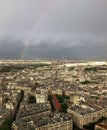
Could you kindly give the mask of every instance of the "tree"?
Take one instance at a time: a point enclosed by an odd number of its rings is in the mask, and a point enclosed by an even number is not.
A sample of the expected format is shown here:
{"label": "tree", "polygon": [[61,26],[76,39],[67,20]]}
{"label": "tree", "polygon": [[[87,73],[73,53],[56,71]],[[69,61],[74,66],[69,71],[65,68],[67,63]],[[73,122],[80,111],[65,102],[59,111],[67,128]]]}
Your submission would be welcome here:
{"label": "tree", "polygon": [[11,127],[13,120],[12,118],[9,118],[5,120],[0,128],[0,130],[11,130]]}

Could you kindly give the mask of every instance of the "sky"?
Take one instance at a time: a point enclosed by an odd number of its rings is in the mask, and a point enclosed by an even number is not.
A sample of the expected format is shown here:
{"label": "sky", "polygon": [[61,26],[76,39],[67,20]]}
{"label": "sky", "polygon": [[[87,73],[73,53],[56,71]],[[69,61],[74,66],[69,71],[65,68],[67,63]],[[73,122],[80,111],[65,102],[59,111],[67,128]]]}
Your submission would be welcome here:
{"label": "sky", "polygon": [[0,0],[0,59],[13,59],[18,58],[16,59],[33,58],[59,58],[66,57],[64,58],[87,59],[107,59],[107,25],[107,0]]}

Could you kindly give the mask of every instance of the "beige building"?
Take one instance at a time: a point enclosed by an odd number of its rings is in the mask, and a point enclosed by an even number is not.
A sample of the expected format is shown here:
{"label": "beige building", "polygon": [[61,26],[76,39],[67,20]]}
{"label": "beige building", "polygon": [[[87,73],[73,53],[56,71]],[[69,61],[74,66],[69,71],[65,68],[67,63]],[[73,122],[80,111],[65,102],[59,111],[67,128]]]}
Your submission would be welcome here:
{"label": "beige building", "polygon": [[36,94],[36,103],[47,103],[48,98],[46,93],[42,94]]}
{"label": "beige building", "polygon": [[56,90],[52,90],[52,94],[55,94],[62,95],[63,91],[62,89],[54,89]]}
{"label": "beige building", "polygon": [[68,120],[70,121],[66,121],[62,122],[64,121],[57,123],[55,123],[44,126],[37,128],[34,129],[37,130],[73,130],[73,125],[72,120]]}
{"label": "beige building", "polygon": [[54,114],[52,117],[52,114],[40,114],[42,115],[37,115],[33,117],[32,115],[32,117],[18,120],[15,122],[14,122],[12,126],[13,130],[30,130],[28,129],[32,128],[32,130],[73,130],[73,123],[71,117],[69,117],[65,114],[66,115]]}
{"label": "beige building", "polygon": [[83,113],[80,114],[79,111],[82,111],[80,110],[78,108],[78,112],[74,110],[76,109],[73,110],[71,109],[68,109],[68,113],[70,113],[72,117],[74,123],[77,127],[82,128],[83,128],[83,126],[90,123],[95,122],[102,117],[107,117],[107,108],[104,109],[95,111],[88,113],[85,114],[84,112],[85,112],[84,110]]}
{"label": "beige building", "polygon": [[71,97],[70,95],[70,100],[74,105],[78,105],[79,103],[79,99],[80,99],[79,95],[72,95]]}

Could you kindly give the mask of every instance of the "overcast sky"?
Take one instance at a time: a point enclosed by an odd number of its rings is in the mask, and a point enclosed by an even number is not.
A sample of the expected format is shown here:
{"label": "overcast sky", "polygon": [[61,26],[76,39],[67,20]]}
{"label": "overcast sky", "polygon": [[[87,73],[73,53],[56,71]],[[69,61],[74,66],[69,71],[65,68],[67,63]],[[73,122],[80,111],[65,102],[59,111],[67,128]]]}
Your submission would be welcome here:
{"label": "overcast sky", "polygon": [[[89,58],[102,58],[102,57],[106,58],[107,40],[107,0],[0,0],[0,58],[10,58],[14,57],[15,48],[17,53],[16,55],[20,55],[22,46],[27,46],[24,55],[30,57],[36,57],[36,55],[42,57],[42,56],[49,57],[50,54],[52,58],[53,57],[64,57],[62,56],[69,57],[77,57],[81,55],[81,57],[85,58],[85,56]],[[99,45],[99,54],[96,49],[93,52],[94,57],[87,53],[88,48],[97,48]],[[72,49],[77,47],[78,48],[84,47],[84,51],[78,54],[76,50],[72,52]],[[36,48],[36,49],[32,51],[32,46]],[[37,53],[38,48],[42,52]],[[12,45],[10,51],[9,49],[10,45]],[[103,47],[105,51],[103,54]],[[69,55],[68,52],[67,47],[69,50]],[[48,46],[50,48],[45,48]],[[70,50],[69,46],[71,48],[71,52]],[[48,50],[52,50],[51,52]],[[49,53],[46,52],[49,51]],[[60,52],[59,50],[60,47]],[[9,56],[10,53],[10,57]]]}

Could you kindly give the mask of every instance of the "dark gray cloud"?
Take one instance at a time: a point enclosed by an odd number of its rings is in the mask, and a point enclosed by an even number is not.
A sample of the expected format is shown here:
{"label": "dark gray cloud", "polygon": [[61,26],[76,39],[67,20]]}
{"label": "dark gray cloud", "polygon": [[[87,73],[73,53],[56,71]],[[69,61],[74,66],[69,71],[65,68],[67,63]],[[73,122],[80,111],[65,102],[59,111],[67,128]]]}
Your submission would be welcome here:
{"label": "dark gray cloud", "polygon": [[0,59],[19,59],[20,57],[20,55],[22,51],[23,45],[21,41],[12,41],[11,39],[7,38],[6,38],[0,41]]}
{"label": "dark gray cloud", "polygon": [[[55,41],[51,43],[51,41],[44,41],[46,40],[39,42],[39,44],[30,44],[26,50],[26,52],[24,56],[24,58],[64,58],[62,57],[73,59],[107,59],[107,47],[106,42],[103,42],[103,44],[98,43],[97,41],[83,41],[82,40],[83,44],[80,44],[72,46],[68,45],[70,41],[63,41],[63,46],[62,43],[60,40],[55,42]],[[6,39],[1,41],[0,50],[0,58],[3,59],[3,58],[8,59],[20,59],[23,52],[23,47],[24,49],[23,42],[21,41],[11,41],[10,39]],[[81,40],[80,41],[81,43]],[[79,41],[78,42],[79,44]]]}
{"label": "dark gray cloud", "polygon": [[23,51],[24,46],[27,46],[26,50],[24,53],[24,57],[30,57],[28,58],[37,57],[57,57],[92,58],[106,58],[107,46],[106,47],[107,40],[107,36],[106,38],[107,32],[107,1],[105,0],[48,0],[11,0],[7,1],[3,0],[0,0],[0,58],[20,58],[20,56]]}

